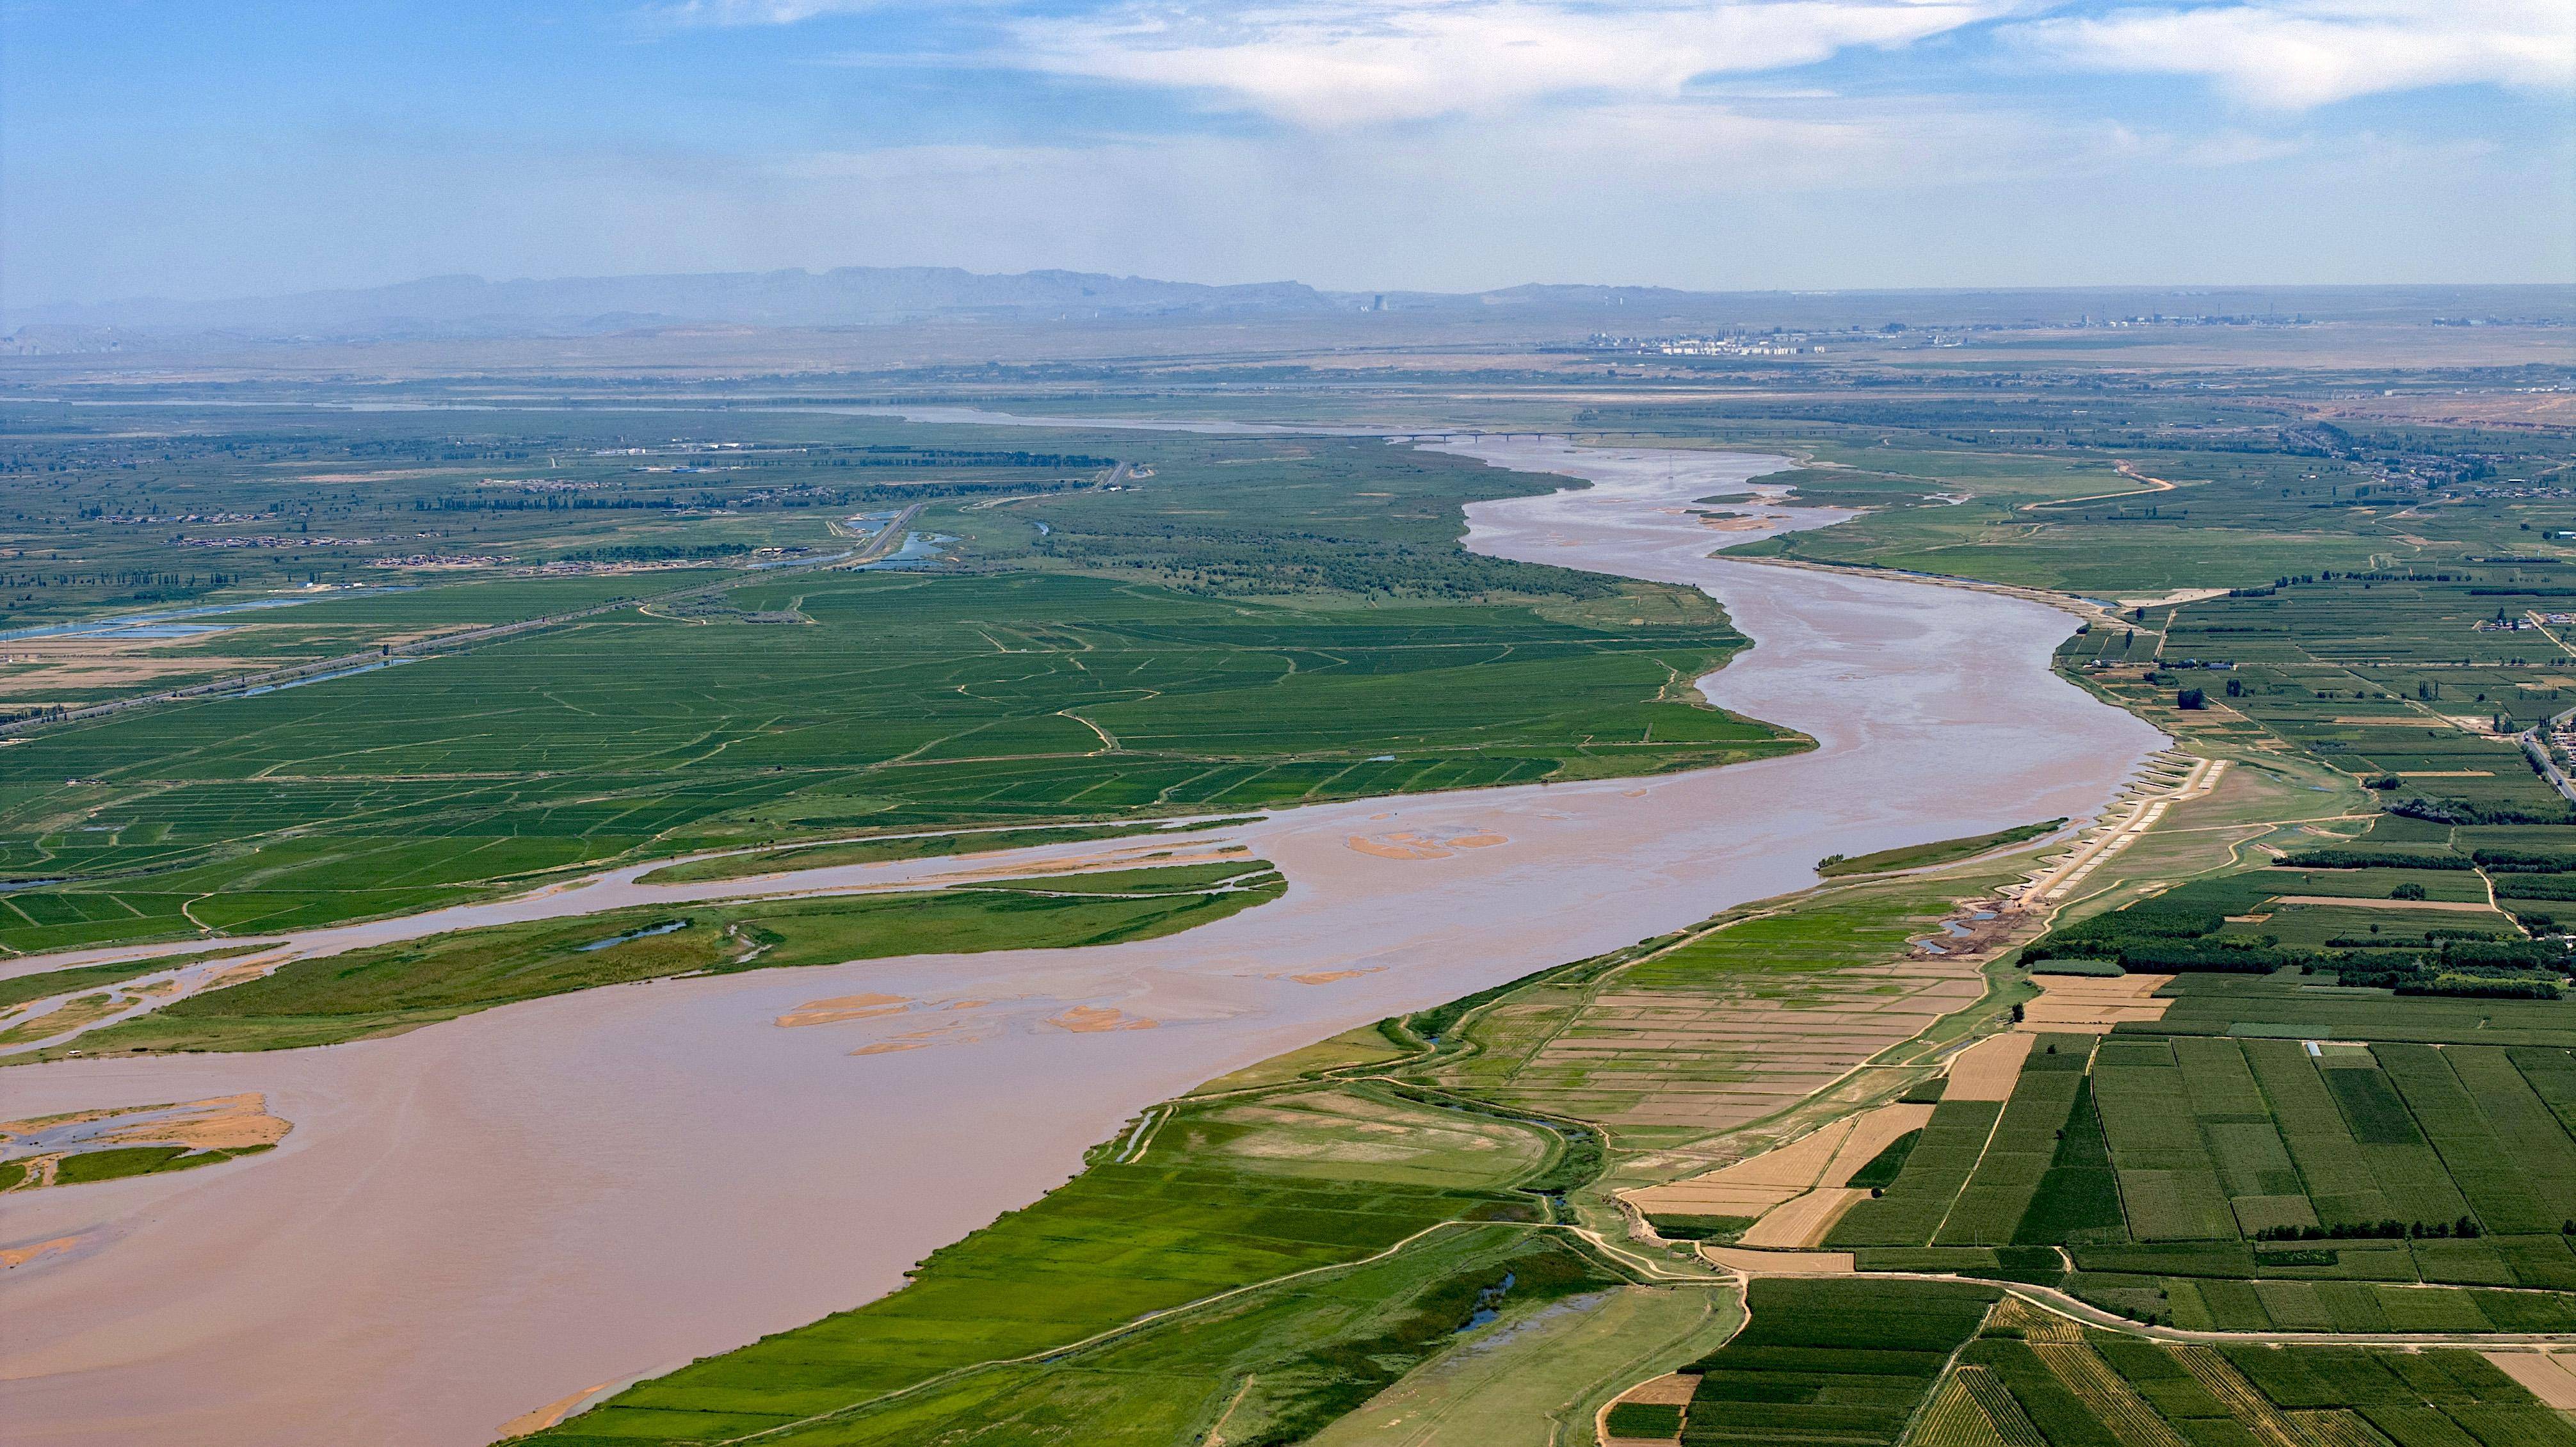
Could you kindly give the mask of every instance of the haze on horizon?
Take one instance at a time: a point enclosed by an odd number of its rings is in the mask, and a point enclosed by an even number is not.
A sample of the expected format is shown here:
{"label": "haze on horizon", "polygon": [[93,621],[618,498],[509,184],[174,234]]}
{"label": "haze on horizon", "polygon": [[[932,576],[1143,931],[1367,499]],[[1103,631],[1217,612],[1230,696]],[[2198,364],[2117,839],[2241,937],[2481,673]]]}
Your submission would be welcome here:
{"label": "haze on horizon", "polygon": [[1145,0],[930,5],[910,0],[633,0],[547,5],[186,7],[0,0],[0,302],[15,307],[148,296],[201,299],[371,286],[457,272],[501,278],[927,265],[1006,273],[1053,267],[1219,284],[1291,279],[1330,289],[1474,291],[1535,281],[1723,289],[2223,284],[2576,282],[2576,11],[2561,0],[1745,0],[1579,4],[1555,0],[1285,0],[1245,7]]}

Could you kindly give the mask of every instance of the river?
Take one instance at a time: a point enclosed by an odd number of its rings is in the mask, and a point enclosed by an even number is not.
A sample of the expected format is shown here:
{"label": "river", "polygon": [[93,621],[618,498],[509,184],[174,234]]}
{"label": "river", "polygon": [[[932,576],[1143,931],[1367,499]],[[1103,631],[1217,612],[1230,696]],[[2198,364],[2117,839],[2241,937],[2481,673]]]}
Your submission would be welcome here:
{"label": "river", "polygon": [[[2051,675],[2046,664],[2069,619],[2043,606],[1968,590],[1715,560],[1709,550],[1763,533],[1712,531],[1684,507],[1782,463],[1738,453],[1577,450],[1553,439],[1461,439],[1445,446],[1503,466],[1589,477],[1592,487],[1471,506],[1469,546],[1491,554],[1695,585],[1717,596],[1758,645],[1701,685],[1715,703],[1814,735],[1815,752],[1693,774],[1318,805],[1190,839],[1242,843],[1280,865],[1293,885],[1283,900],[1179,937],[1091,950],[924,957],[617,987],[497,1009],[390,1040],[279,1054],[70,1061],[0,1071],[11,1116],[262,1091],[295,1131],[270,1155],[190,1172],[9,1196],[0,1244],[63,1243],[0,1277],[0,1416],[15,1447],[61,1444],[479,1444],[527,1409],[739,1344],[881,1295],[923,1254],[1059,1183],[1139,1109],[1204,1079],[1330,1032],[1683,926],[1731,904],[1811,884],[1813,860],[2098,810],[2162,738]],[[773,1022],[802,1004],[860,993],[915,1001],[901,1012],[789,1030]],[[577,913],[628,898],[631,872],[521,908]],[[1802,527],[1837,515],[1747,508]],[[422,931],[417,921],[365,927],[373,937]],[[1067,1017],[1154,1028],[1063,1029]]]}

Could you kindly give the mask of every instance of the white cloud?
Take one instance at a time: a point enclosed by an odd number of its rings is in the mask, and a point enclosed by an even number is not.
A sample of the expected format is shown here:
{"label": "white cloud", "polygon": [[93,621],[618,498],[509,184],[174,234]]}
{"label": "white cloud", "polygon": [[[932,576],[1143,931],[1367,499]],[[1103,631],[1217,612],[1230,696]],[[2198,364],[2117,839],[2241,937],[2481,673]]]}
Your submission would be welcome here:
{"label": "white cloud", "polygon": [[2448,84],[2483,83],[2538,89],[2576,88],[2576,5],[2566,0],[2289,0],[2285,3],[2229,3],[2192,8],[2130,9],[2095,17],[2051,18],[2016,27],[2015,38],[2049,58],[2092,70],[2208,77],[2246,105],[2297,111],[2358,96]]}
{"label": "white cloud", "polygon": [[1698,76],[1762,71],[1822,61],[1847,48],[1902,46],[2024,8],[2015,0],[1740,0],[1618,8],[1538,3],[1534,0],[1419,0],[1395,6],[1323,0],[1237,9],[1178,3],[1131,5],[1099,14],[1023,21],[1012,62],[1059,74],[1215,92],[1252,109],[1307,125],[1338,126],[1492,114],[1555,96],[1673,97]]}

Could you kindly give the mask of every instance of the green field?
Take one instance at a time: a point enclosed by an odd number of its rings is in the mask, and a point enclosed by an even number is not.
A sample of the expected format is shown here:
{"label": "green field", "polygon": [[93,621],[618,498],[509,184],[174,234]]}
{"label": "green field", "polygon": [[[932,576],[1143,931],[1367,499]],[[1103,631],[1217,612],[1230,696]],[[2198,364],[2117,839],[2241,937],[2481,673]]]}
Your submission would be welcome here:
{"label": "green field", "polygon": [[[1545,1174],[1564,1147],[1551,1132],[1502,1118],[1444,1110],[1364,1085],[1300,1084],[1264,1093],[1176,1105],[1135,1150],[1103,1148],[1075,1181],[926,1260],[904,1289],[871,1304],[637,1386],[543,1435],[542,1441],[702,1442],[793,1426],[774,1440],[821,1443],[1040,1440],[1082,1425],[1118,1434],[1084,1440],[1158,1441],[1208,1427],[1222,1411],[1237,1430],[1311,1433],[1473,1329],[1479,1311],[1523,1310],[1621,1282],[1562,1234],[1533,1228],[1547,1213],[1540,1199],[1515,1188]],[[1064,1348],[1197,1302],[1209,1304],[1074,1351]],[[1327,1270],[1401,1248],[1350,1271]]]}
{"label": "green field", "polygon": [[[1877,1198],[1856,1203],[1831,1232],[1829,1246],[1860,1249],[1863,1269],[1952,1270],[2007,1277],[2035,1265],[2053,1283],[2063,1269],[2053,1252],[2024,1260],[1967,1248],[2066,1247],[2078,1291],[2125,1310],[2149,1277],[2167,1300],[2143,1313],[2245,1326],[2307,1329],[2290,1313],[2263,1310],[2279,1280],[2282,1303],[2307,1299],[2311,1283],[2350,1283],[2342,1315],[2314,1307],[2315,1330],[2377,1309],[2379,1281],[2524,1289],[2509,1305],[2522,1320],[2575,1325],[2576,1248],[2563,1228],[2576,1201],[2576,1058],[2565,1047],[2387,1042],[2322,1046],[2297,1038],[2162,1033],[2132,1023],[2094,1046],[2086,1036],[2041,1036],[2008,1102],[1945,1100]],[[2464,1298],[2455,1313],[2472,1322],[2503,1297]],[[2243,1279],[2185,1286],[2175,1278]],[[2417,1292],[2417,1304],[2434,1310],[2439,1296]]]}
{"label": "green field", "polygon": [[1956,1350],[1971,1337],[2000,1292],[1975,1284],[1756,1278],[1748,1289],[1746,1326],[1724,1346],[1686,1369],[1699,1374],[1681,1439],[1686,1443],[1895,1443]]}
{"label": "green field", "polygon": [[794,587],[810,626],[739,630],[625,614],[456,656],[255,698],[177,705],[37,736],[12,750],[12,782],[0,786],[0,868],[69,882],[0,895],[0,946],[33,951],[211,930],[249,934],[424,907],[506,881],[625,856],[867,830],[1265,807],[1320,799],[1701,767],[1802,746],[1675,692],[1742,642],[1713,611],[1676,623],[1556,622],[1525,606],[1411,605],[1328,612],[1212,600],[1094,579],[1027,574],[955,579],[844,577]]}
{"label": "green field", "polygon": [[1981,835],[1885,850],[1854,857],[1832,856],[1818,864],[1818,873],[1829,878],[1855,874],[1907,870],[1946,864],[2033,840],[2052,832],[2066,823],[2063,818]]}
{"label": "green field", "polygon": [[2410,1447],[2562,1446],[2576,1442],[2576,1429],[2474,1351],[2406,1352],[2335,1347],[2160,1344],[2094,1331],[2016,1304],[2003,1308],[1959,1355],[1959,1366],[1911,1442],[1927,1447],[1961,1447],[1974,1442],[2038,1442],[2050,1447],[2119,1447],[2152,1444],[2371,1443]]}
{"label": "green field", "polygon": [[[2064,821],[1828,861],[1819,891],[1318,1042],[1166,1102],[1057,1191],[934,1254],[888,1297],[637,1384],[542,1435],[549,1441],[1026,1444],[1583,1447],[1595,1410],[1630,1383],[1683,1366],[1697,1377],[1682,1440],[1993,1447],[2565,1447],[2571,1430],[2473,1353],[2167,1343],[2051,1318],[2005,1286],[2055,1287],[2134,1320],[2241,1333],[2576,1331],[2576,1014],[2560,917],[2576,922],[2576,818],[2510,736],[2575,702],[2576,446],[2554,421],[2390,420],[2438,393],[2520,405],[2564,368],[2445,372],[2104,363],[2081,335],[1994,360],[1977,348],[1782,368],[1657,361],[1688,387],[1625,391],[1588,357],[1548,349],[1355,391],[1349,373],[1241,362],[888,373],[886,389],[1097,411],[1580,430],[1600,440],[1786,451],[1801,498],[1863,513],[1747,552],[2058,589],[2105,601],[2057,656],[2065,675],[2236,765],[2235,783],[2113,858],[2024,954],[1965,969],[1914,947],[2021,872],[1989,858]],[[1702,594],[1468,555],[1460,509],[1553,484],[1367,438],[1006,431],[851,416],[838,380],[777,385],[804,413],[719,404],[359,414],[258,406],[0,407],[22,509],[0,532],[11,623],[278,597],[307,583],[404,586],[218,618],[221,631],[0,663],[0,720],[717,579],[729,589],[307,687],[24,730],[0,755],[0,950],[275,931],[427,907],[618,863],[733,850],[656,876],[691,880],[1133,834],[1166,819],[1341,798],[1699,768],[1804,746],[1701,703],[1690,683],[1746,644]],[[383,1034],[518,999],[690,973],[1145,938],[1256,906],[1283,886],[1250,862],[909,895],[700,906],[472,932],[303,963],[82,1039],[88,1052],[278,1048]],[[1831,1236],[1858,1276],[1752,1281],[1739,1334],[1731,1287],[1678,1237],[1733,1235],[1742,1218],[1657,1218],[1646,1235],[1613,1191],[1694,1176],[1899,1096],[1936,1103],[1930,1123],[1881,1152]],[[2015,964],[2176,975],[2162,1019],[2041,1039],[2007,1101],[1939,1099],[1937,1060],[2036,993]],[[916,504],[921,571],[835,572],[813,566]],[[113,965],[12,988],[110,993],[139,971]],[[164,1170],[174,1158],[102,1152],[82,1172]],[[481,389],[387,384],[386,395],[488,403]],[[1618,1423],[1670,1435],[1674,1413],[1629,1410]]]}

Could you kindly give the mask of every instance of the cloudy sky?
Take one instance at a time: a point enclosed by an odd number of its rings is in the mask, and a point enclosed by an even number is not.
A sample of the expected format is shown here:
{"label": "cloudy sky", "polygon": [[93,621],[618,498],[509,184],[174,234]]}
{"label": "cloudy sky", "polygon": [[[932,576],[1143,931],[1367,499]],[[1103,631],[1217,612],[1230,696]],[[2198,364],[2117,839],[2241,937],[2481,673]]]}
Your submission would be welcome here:
{"label": "cloudy sky", "polygon": [[465,272],[497,277],[907,264],[1102,270],[1209,282],[1294,278],[1332,287],[1472,289],[1542,280],[1742,289],[2023,284],[2576,280],[2576,0],[1282,0],[1251,4],[1062,0],[706,0],[581,4],[0,0],[0,301],[249,295]]}

